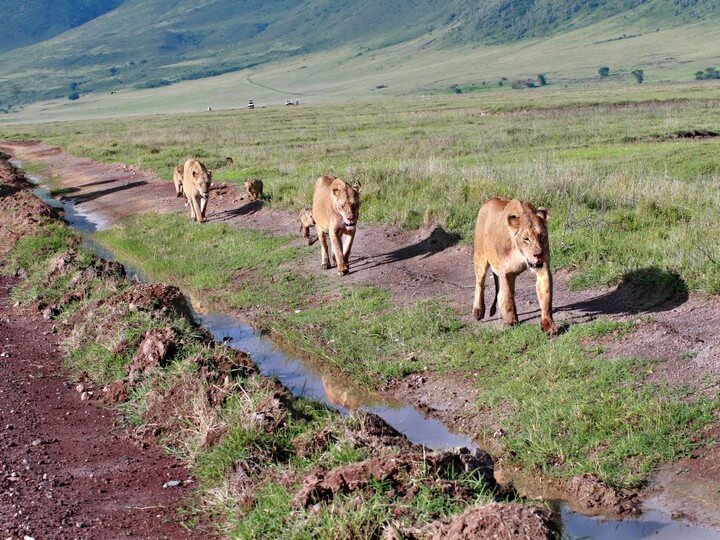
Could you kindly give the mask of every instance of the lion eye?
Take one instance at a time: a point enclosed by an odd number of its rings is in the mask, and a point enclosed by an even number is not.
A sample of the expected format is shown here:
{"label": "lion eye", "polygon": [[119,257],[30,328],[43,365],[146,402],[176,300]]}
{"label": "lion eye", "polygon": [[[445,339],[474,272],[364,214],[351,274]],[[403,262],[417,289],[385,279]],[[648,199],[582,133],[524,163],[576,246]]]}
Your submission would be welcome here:
{"label": "lion eye", "polygon": [[523,239],[525,243],[529,243],[530,241],[529,237],[526,237]]}

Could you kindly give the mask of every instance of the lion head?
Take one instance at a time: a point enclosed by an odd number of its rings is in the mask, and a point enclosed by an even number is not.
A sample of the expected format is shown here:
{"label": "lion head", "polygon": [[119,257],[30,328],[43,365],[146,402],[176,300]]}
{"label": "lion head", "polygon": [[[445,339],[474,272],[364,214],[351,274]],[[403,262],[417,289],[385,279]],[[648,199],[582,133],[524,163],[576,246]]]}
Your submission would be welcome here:
{"label": "lion head", "polygon": [[549,262],[549,250],[547,224],[548,213],[545,208],[534,208],[530,203],[513,200],[506,207],[506,213],[507,225],[510,230],[517,248],[524,257],[529,268],[533,270],[539,269]]}
{"label": "lion head", "polygon": [[337,177],[331,185],[332,195],[332,206],[341,216],[343,223],[346,227],[354,227],[359,217],[360,199],[361,186],[351,186]]}

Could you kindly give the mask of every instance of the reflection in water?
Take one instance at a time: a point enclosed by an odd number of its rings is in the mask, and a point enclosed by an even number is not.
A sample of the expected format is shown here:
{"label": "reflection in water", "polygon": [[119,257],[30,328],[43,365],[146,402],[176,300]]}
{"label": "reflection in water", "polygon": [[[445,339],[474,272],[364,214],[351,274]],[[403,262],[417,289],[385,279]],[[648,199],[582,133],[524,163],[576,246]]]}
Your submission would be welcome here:
{"label": "reflection in water", "polygon": [[229,341],[230,345],[249,354],[263,374],[278,378],[283,385],[296,395],[318,400],[335,409],[345,413],[354,408],[374,413],[381,417],[393,427],[408,437],[412,442],[424,445],[432,449],[444,449],[464,446],[470,448],[476,448],[475,443],[468,437],[450,432],[447,427],[436,419],[428,418],[415,408],[408,405],[380,402],[371,395],[354,394],[350,389],[333,386],[334,379],[322,376],[313,371],[309,366],[299,360],[288,357],[285,353],[275,347],[271,341],[237,319],[226,315],[210,314],[201,317],[201,324],[210,331],[218,341]]}
{"label": "reflection in water", "polygon": [[564,538],[575,540],[637,540],[649,538],[661,540],[715,540],[720,539],[720,532],[694,527],[671,519],[667,514],[654,510],[647,510],[638,518],[625,519],[621,521],[587,517],[569,511],[565,506],[561,506],[560,513],[563,528]]}

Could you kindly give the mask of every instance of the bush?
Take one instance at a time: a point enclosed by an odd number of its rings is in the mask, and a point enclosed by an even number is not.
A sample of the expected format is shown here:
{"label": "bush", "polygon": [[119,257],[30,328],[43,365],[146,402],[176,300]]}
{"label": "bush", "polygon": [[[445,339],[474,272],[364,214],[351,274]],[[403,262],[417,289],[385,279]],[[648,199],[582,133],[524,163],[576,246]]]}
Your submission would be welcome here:
{"label": "bush", "polygon": [[71,100],[77,100],[80,98],[80,94],[76,92],[75,92],[68,94],[68,99]]}
{"label": "bush", "polygon": [[636,79],[639,85],[643,82],[644,78],[644,73],[642,69],[636,69],[631,72],[631,73]]}
{"label": "bush", "polygon": [[544,86],[548,84],[547,78],[546,78],[545,74],[538,74],[538,79],[541,86]]}
{"label": "bush", "polygon": [[718,72],[716,68],[712,67],[708,67],[703,71],[697,71],[695,74],[695,80],[703,80],[720,79],[720,72]]}
{"label": "bush", "polygon": [[605,78],[609,76],[610,68],[606,66],[603,66],[598,69],[598,72],[601,78]]}

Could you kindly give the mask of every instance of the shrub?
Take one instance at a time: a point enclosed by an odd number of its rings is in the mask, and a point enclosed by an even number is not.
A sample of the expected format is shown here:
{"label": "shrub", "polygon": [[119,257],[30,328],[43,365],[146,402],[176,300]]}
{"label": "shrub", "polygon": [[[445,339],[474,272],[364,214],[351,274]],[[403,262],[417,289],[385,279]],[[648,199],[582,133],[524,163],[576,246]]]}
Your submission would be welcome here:
{"label": "shrub", "polygon": [[636,69],[631,72],[631,73],[636,79],[639,85],[643,82],[644,78],[644,73],[642,69]]}
{"label": "shrub", "polygon": [[609,76],[610,68],[606,66],[603,66],[598,69],[598,72],[601,78],[605,78]]}
{"label": "shrub", "polygon": [[538,74],[538,80],[541,86],[544,86],[548,84],[547,78],[546,78],[545,74]]}
{"label": "shrub", "polygon": [[695,80],[703,80],[720,79],[720,72],[718,72],[716,68],[712,67],[708,67],[703,71],[697,71],[695,74]]}
{"label": "shrub", "polygon": [[80,94],[76,92],[75,92],[68,94],[68,99],[71,100],[76,100],[80,98]]}

